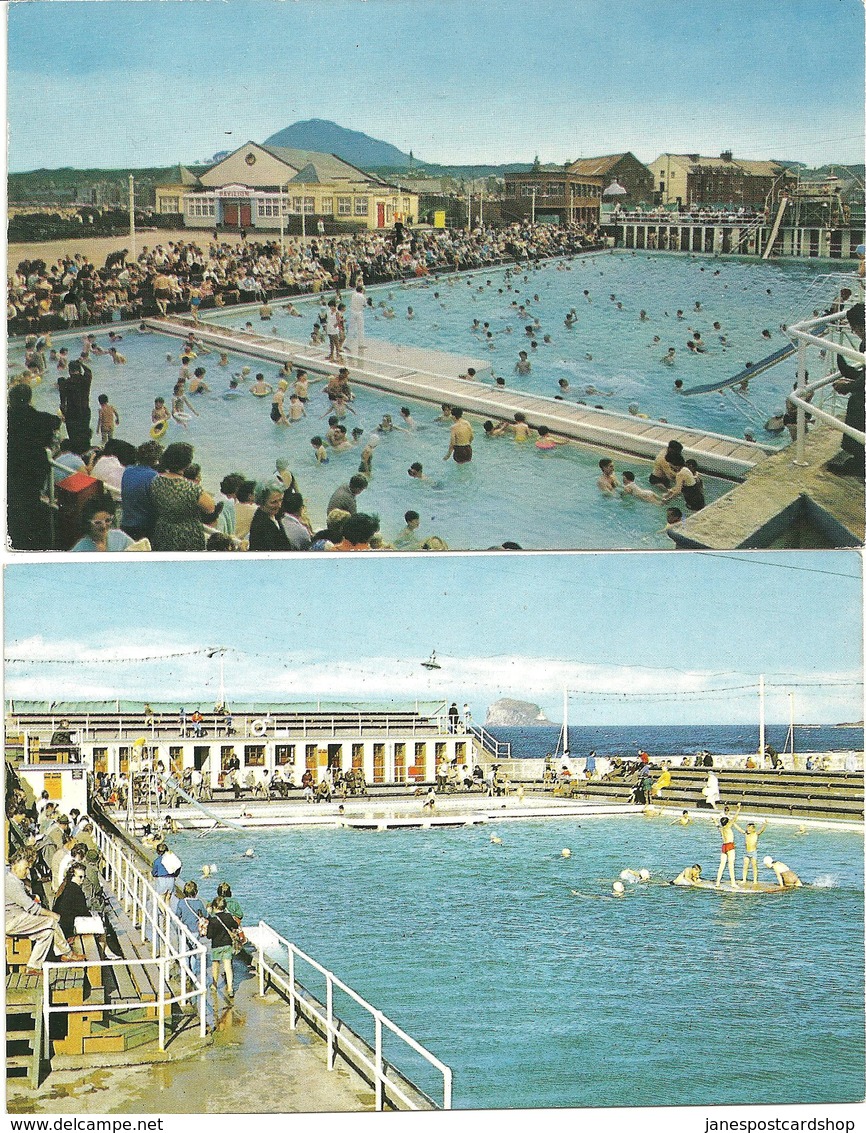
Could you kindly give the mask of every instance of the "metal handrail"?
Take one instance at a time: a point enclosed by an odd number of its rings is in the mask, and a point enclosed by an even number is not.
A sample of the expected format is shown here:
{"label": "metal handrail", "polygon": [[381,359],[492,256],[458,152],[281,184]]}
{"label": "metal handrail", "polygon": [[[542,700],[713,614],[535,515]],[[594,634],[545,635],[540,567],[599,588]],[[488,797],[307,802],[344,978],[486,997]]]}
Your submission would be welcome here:
{"label": "metal handrail", "polygon": [[490,752],[494,757],[499,758],[507,759],[511,757],[511,743],[506,741],[500,741],[492,735],[481,725],[470,724],[468,729],[469,733],[477,737],[483,749]]}
{"label": "metal handrail", "polygon": [[[805,465],[806,414],[810,415],[862,444],[866,443],[866,433],[859,431],[833,415],[814,406],[810,399],[816,391],[829,385],[840,377],[838,369],[815,383],[806,383],[806,358],[808,346],[813,346],[827,351],[827,340],[812,333],[815,329],[841,324],[846,317],[847,312],[843,310],[801,321],[788,327],[789,333],[798,346],[797,384],[787,398],[797,409],[795,460],[797,465]],[[841,343],[832,345],[832,352],[861,365],[866,365],[866,355],[853,347]]]}
{"label": "metal handrail", "polygon": [[[305,999],[306,1007],[324,1028],[328,1047],[328,1070],[334,1069],[338,1033],[341,1042],[373,1074],[375,1082],[376,1110],[384,1109],[385,1084],[411,1110],[420,1108],[387,1073],[382,1048],[383,1028],[387,1029],[443,1074],[443,1109],[450,1110],[452,1103],[452,1072],[450,1068],[330,971],[285,938],[264,921],[260,921],[256,947],[259,978],[259,996],[265,996],[265,975],[288,992],[290,1007],[290,1028],[296,1030],[296,1005],[302,991],[307,990],[295,978],[295,959],[303,960],[326,978],[326,1003],[324,1014]],[[374,1057],[371,1061],[367,1052],[350,1038],[350,1034],[339,1026],[340,1020],[333,1014],[333,988],[341,990],[373,1017],[375,1028]],[[267,963],[263,938],[266,934],[287,950],[288,980],[280,970]]]}
{"label": "metal handrail", "polygon": [[[146,937],[149,929],[152,946],[152,958],[144,958],[70,962],[52,962],[43,964],[43,1004],[44,1034],[48,1036],[50,1015],[93,1011],[93,1004],[77,1006],[50,1003],[50,981],[53,970],[76,968],[93,968],[154,967],[158,974],[157,1008],[159,1049],[164,1052],[166,1009],[175,1004],[198,999],[199,1033],[203,1039],[206,1033],[206,1001],[207,991],[206,946],[194,936],[173,912],[114,839],[98,826],[94,826],[94,837],[104,860],[104,875],[133,921]],[[176,963],[179,969],[181,984],[180,994],[166,995],[170,967]],[[145,1001],[138,999],[134,1001],[112,1002],[110,1008],[112,1012],[140,1009]],[[187,978],[191,982],[187,991]]]}

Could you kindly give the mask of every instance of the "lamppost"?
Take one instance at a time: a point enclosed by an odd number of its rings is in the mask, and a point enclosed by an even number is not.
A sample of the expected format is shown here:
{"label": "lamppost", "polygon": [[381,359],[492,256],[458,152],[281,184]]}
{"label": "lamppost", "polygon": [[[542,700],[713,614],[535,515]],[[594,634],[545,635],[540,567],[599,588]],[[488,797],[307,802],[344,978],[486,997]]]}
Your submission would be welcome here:
{"label": "lamppost", "polygon": [[281,256],[284,256],[285,252],[284,239],[284,208],[283,185],[281,182],[278,187],[279,199],[280,229],[280,244]]}
{"label": "lamppost", "polygon": [[536,224],[535,223],[536,201],[537,186],[532,186],[531,220],[531,221],[532,225]]}
{"label": "lamppost", "polygon": [[130,250],[131,260],[135,263],[136,257],[136,239],[134,209],[135,196],[134,185],[134,178],[132,174],[129,177],[129,206],[130,228],[130,241],[131,245]]}

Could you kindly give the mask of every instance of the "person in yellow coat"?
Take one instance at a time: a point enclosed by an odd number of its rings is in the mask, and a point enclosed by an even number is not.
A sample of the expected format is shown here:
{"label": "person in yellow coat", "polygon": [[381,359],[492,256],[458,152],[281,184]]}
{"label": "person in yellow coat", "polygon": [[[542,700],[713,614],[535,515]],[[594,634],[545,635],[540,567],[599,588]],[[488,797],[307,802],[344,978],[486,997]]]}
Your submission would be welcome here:
{"label": "person in yellow coat", "polygon": [[651,794],[657,798],[660,798],[663,790],[670,786],[672,778],[670,769],[668,764],[663,764],[662,770],[659,776],[656,780],[651,790]]}

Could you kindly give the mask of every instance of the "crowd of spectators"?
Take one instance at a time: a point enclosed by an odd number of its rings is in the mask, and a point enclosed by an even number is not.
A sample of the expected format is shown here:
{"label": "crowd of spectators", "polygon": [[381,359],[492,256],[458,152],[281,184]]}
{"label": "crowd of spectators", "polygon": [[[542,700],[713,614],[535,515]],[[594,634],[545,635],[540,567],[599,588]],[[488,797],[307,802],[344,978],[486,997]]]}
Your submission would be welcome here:
{"label": "crowd of spectators", "polygon": [[521,223],[499,228],[478,228],[471,232],[448,230],[375,231],[314,239],[286,238],[282,252],[279,240],[227,242],[215,231],[206,245],[191,238],[146,248],[131,262],[125,250],[111,253],[100,268],[81,253],[69,253],[50,266],[40,259],[20,262],[8,280],[7,319],[10,336],[173,313],[212,309],[272,297],[354,286],[361,278],[366,285],[439,272],[471,269],[504,262],[533,260],[580,251],[595,244],[592,234],[583,228]]}

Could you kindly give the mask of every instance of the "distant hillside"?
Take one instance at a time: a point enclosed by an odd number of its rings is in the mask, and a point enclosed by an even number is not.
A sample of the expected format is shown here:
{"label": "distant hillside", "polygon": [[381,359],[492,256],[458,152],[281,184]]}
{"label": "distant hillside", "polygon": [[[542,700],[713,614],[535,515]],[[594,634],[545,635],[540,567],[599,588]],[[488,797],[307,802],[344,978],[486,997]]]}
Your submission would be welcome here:
{"label": "distant hillside", "polygon": [[[430,177],[434,179],[448,177],[457,180],[476,180],[491,177],[502,178],[505,173],[526,172],[532,169],[532,163],[513,163],[498,165],[445,165],[425,163],[415,160],[412,167],[412,178]],[[393,176],[401,170],[392,166],[367,166],[367,170],[386,178]]]}
{"label": "distant hillside", "polygon": [[331,121],[314,119],[298,122],[266,138],[264,145],[292,148],[334,154],[351,164],[364,169],[377,166],[388,166],[398,169],[407,169],[411,161],[410,157],[391,144],[371,137],[363,133],[346,129]]}

